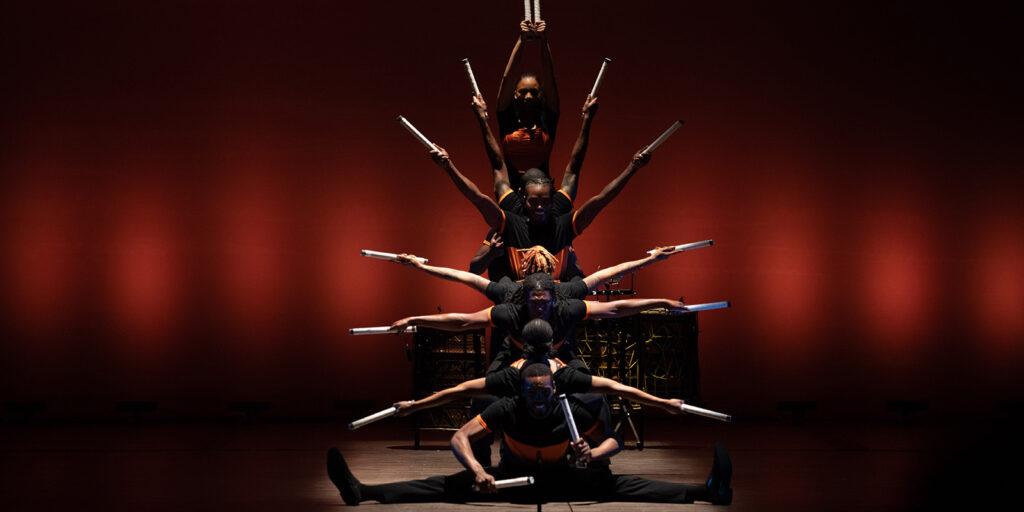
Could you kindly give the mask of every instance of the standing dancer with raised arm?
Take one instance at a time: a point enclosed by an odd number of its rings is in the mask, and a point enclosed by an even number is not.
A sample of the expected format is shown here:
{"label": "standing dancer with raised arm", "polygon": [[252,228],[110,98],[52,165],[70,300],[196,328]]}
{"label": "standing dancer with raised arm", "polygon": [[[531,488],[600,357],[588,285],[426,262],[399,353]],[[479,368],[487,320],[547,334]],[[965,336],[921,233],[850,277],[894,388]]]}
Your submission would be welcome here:
{"label": "standing dancer with raised arm", "polygon": [[[516,188],[518,188],[518,176],[531,168],[538,168],[549,175],[549,161],[555,137],[559,116],[559,99],[546,29],[546,21],[539,20],[523,20],[520,24],[520,33],[503,74],[497,101],[497,116],[502,152]],[[539,75],[524,73],[522,50],[524,46],[540,45],[541,67]]]}

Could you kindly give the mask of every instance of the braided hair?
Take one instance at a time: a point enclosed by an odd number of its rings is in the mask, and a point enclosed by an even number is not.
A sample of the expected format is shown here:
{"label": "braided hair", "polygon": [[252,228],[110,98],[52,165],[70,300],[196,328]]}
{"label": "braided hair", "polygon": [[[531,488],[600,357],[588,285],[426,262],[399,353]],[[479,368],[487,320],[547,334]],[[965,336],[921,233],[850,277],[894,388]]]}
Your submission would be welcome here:
{"label": "braided hair", "polygon": [[558,263],[557,258],[542,246],[538,245],[527,249],[524,253],[522,267],[522,271],[524,275],[536,273],[551,273],[556,270]]}
{"label": "braided hair", "polygon": [[522,330],[521,340],[523,344],[523,358],[529,361],[537,361],[544,357],[551,358],[555,357],[556,352],[553,346],[552,340],[554,332],[552,327],[547,321],[538,318],[532,320],[525,325]]}

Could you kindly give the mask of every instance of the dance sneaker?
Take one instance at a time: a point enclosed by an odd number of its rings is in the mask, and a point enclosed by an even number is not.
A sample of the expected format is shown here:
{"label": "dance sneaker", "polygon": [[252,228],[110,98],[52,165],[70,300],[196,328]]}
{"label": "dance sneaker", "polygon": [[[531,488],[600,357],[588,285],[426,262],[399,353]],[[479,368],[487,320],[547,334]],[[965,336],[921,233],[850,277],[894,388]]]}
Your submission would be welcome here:
{"label": "dance sneaker", "polygon": [[349,469],[343,457],[337,448],[331,447],[327,453],[327,469],[329,477],[331,481],[339,491],[342,498],[346,505],[353,506],[358,506],[361,500],[360,483],[354,476]]}
{"label": "dance sneaker", "polygon": [[724,446],[720,442],[716,442],[714,448],[714,454],[713,467],[706,483],[706,486],[710,495],[710,500],[713,504],[726,505],[731,504],[733,493],[730,484],[732,473],[732,467],[731,462]]}

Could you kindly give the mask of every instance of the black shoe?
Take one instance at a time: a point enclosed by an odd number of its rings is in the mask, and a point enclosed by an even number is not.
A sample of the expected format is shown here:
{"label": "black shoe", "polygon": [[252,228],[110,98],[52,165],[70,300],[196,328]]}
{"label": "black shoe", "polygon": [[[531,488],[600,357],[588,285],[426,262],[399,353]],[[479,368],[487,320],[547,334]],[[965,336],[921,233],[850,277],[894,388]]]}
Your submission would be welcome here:
{"label": "black shoe", "polygon": [[733,494],[730,484],[732,473],[732,465],[724,446],[717,441],[714,447],[714,457],[712,469],[706,484],[710,497],[710,501],[714,504],[727,505],[731,503]]}
{"label": "black shoe", "polygon": [[358,480],[352,475],[343,457],[338,449],[331,447],[327,453],[327,469],[330,480],[338,489],[343,500],[348,506],[358,506],[361,500],[360,485]]}

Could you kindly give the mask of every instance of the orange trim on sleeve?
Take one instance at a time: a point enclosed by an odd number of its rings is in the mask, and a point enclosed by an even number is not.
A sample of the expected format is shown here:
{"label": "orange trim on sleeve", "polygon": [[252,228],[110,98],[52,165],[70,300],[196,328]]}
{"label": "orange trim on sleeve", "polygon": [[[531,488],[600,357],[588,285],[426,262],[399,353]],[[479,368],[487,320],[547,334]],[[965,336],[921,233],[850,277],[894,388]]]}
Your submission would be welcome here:
{"label": "orange trim on sleeve", "polygon": [[585,305],[586,311],[585,315],[582,319],[582,320],[586,320],[589,316],[590,315],[590,311],[589,302],[587,301],[583,301]]}
{"label": "orange trim on sleeve", "polygon": [[573,200],[563,189],[559,189],[558,192],[564,195],[572,204]]}
{"label": "orange trim on sleeve", "polygon": [[496,327],[496,326],[492,319],[492,311],[494,307],[493,305],[492,307],[488,308],[487,314],[488,320],[489,325],[492,327]]}
{"label": "orange trim on sleeve", "polygon": [[474,419],[482,426],[482,428],[485,430],[489,433],[493,432],[492,431],[488,426],[484,420],[482,418],[480,414],[477,414]]}
{"label": "orange trim on sleeve", "polygon": [[513,191],[511,188],[502,195],[500,197],[498,200],[499,205],[509,194],[513,193]]}
{"label": "orange trim on sleeve", "polygon": [[485,239],[482,243],[482,244],[487,246],[491,246],[491,245],[490,241],[486,240]]}
{"label": "orange trim on sleeve", "polygon": [[581,235],[579,231],[576,227],[575,221],[579,212],[578,210],[573,212],[572,223],[573,232],[578,236]]}
{"label": "orange trim on sleeve", "polygon": [[584,437],[588,437],[597,430],[600,425],[601,427],[601,421],[597,420],[592,427],[582,434],[580,434]]}
{"label": "orange trim on sleeve", "polygon": [[[500,228],[498,231],[498,234],[503,234],[505,230],[506,224],[506,216],[504,210],[500,210],[502,217]],[[574,229],[575,231],[575,226]]]}

